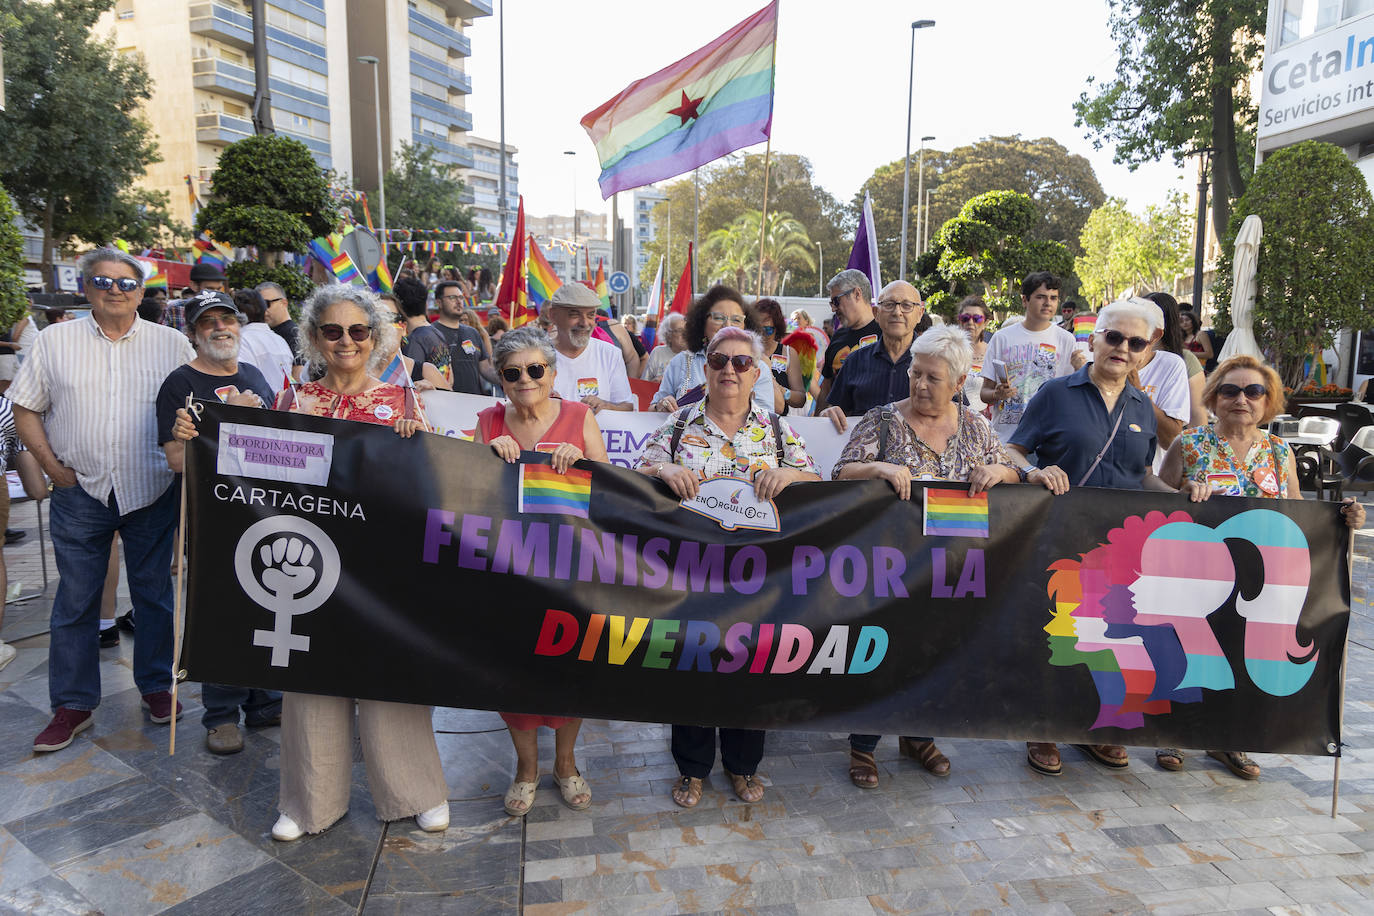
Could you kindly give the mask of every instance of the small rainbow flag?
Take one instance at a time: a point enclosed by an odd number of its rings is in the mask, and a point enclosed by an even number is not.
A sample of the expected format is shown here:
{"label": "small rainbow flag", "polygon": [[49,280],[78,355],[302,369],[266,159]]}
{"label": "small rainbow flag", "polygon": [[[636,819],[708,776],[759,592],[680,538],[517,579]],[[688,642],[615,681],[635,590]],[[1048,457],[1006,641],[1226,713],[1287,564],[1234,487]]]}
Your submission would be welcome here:
{"label": "small rainbow flag", "polygon": [[559,474],[549,465],[521,464],[518,494],[518,509],[521,513],[566,515],[589,519],[591,491],[591,472],[570,467],[565,474]]}
{"label": "small rainbow flag", "polygon": [[529,258],[527,262],[527,292],[529,304],[538,308],[548,301],[561,284],[561,282],[541,250],[533,235],[529,235]]}
{"label": "small rainbow flag", "polygon": [[989,538],[989,517],[987,492],[972,497],[965,489],[925,488],[924,493],[924,507],[923,534],[929,536],[974,537]]}
{"label": "small rainbow flag", "polygon": [[393,291],[393,279],[386,261],[386,257],[382,256],[375,270],[368,276],[368,283],[375,292],[385,292],[389,293]]}
{"label": "small rainbow flag", "polygon": [[367,286],[366,281],[347,252],[340,251],[330,262],[330,268],[340,283]]}
{"label": "small rainbow flag", "polygon": [[1080,314],[1073,317],[1073,331],[1076,342],[1083,343],[1087,343],[1094,330],[1097,318],[1096,314]]}

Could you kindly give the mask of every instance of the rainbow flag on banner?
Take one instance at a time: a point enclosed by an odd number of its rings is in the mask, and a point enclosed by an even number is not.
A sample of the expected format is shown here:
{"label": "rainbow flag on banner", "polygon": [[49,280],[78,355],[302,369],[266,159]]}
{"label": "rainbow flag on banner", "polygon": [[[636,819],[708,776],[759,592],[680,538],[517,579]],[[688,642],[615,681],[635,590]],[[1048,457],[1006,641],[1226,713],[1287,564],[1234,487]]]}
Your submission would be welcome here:
{"label": "rainbow flag on banner", "polygon": [[1087,343],[1094,330],[1097,318],[1096,314],[1084,314],[1073,317],[1073,331],[1076,342],[1083,343]]}
{"label": "rainbow flag on banner", "polygon": [[655,73],[633,83],[580,120],[594,144],[602,170],[599,182],[603,197],[681,174],[739,149],[769,139],[771,129],[778,6],[776,0],[707,45]]}
{"label": "rainbow flag on banner", "polygon": [[988,496],[986,492],[973,496],[963,489],[925,488],[924,496],[923,534],[929,536],[974,537],[989,538]]}
{"label": "rainbow flag on banner", "polygon": [[529,257],[527,263],[527,289],[528,303],[537,308],[550,299],[562,283],[543,254],[533,235],[529,235]]}
{"label": "rainbow flag on banner", "polygon": [[521,464],[518,494],[518,511],[522,513],[566,515],[588,519],[591,494],[591,472],[570,467],[565,474],[559,474],[549,465]]}

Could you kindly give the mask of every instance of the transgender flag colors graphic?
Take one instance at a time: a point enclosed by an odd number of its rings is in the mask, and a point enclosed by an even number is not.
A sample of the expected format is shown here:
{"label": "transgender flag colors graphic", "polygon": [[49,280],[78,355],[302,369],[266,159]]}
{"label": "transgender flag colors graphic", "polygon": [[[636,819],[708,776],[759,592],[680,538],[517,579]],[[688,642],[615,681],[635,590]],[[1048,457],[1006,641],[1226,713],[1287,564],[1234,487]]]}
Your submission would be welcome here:
{"label": "transgender flag colors graphic", "polygon": [[560,474],[548,465],[534,465],[522,464],[519,471],[518,500],[518,512],[529,514],[548,514],[574,516],[587,519],[589,515],[591,488],[591,472],[570,467],[565,474]]}

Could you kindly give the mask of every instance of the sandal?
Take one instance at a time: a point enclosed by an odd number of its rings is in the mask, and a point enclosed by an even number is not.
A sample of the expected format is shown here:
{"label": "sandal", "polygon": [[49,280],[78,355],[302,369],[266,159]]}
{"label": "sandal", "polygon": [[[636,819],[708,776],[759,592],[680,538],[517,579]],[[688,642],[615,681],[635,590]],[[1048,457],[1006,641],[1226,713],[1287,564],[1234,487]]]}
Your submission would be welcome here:
{"label": "sandal", "polygon": [[687,776],[683,776],[678,785],[673,788],[671,794],[673,801],[682,808],[693,808],[701,801],[703,788],[701,779]]}
{"label": "sandal", "polygon": [[755,780],[755,774],[744,775],[734,774],[726,770],[726,774],[731,781],[735,793],[740,800],[747,803],[754,803],[759,801],[763,798],[765,790],[763,785]]}
{"label": "sandal", "polygon": [[1181,750],[1174,748],[1158,748],[1156,752],[1156,763],[1161,769],[1172,772],[1182,771],[1184,767],[1184,756]]}
{"label": "sandal", "polygon": [[1121,769],[1129,766],[1129,759],[1123,746],[1110,745],[1076,744],[1074,746],[1100,764],[1112,769]]}
{"label": "sandal", "polygon": [[1057,746],[1051,742],[1027,742],[1027,763],[1035,771],[1048,776],[1060,776],[1062,772],[1062,762]]}
{"label": "sandal", "polygon": [[901,754],[917,761],[932,775],[941,776],[947,776],[950,771],[950,761],[936,746],[933,740],[918,741],[907,737],[899,737],[899,749]]}
{"label": "sandal", "polygon": [[521,817],[526,816],[531,808],[536,792],[538,777],[536,774],[535,780],[526,782],[513,780],[504,797],[504,809],[510,816]]}
{"label": "sandal", "polygon": [[[583,778],[578,770],[574,769],[573,775],[565,778],[558,777],[555,772],[554,779],[560,790],[563,800],[572,810],[579,811],[588,809],[592,802],[590,787]],[[575,802],[574,799],[585,796],[581,802]]]}
{"label": "sandal", "polygon": [[877,788],[879,781],[879,774],[873,753],[860,751],[851,748],[851,757],[849,771],[849,776],[854,785],[863,789]]}
{"label": "sandal", "polygon": [[1260,767],[1245,752],[1208,751],[1208,756],[1221,762],[1237,777],[1247,780],[1257,780],[1260,776]]}

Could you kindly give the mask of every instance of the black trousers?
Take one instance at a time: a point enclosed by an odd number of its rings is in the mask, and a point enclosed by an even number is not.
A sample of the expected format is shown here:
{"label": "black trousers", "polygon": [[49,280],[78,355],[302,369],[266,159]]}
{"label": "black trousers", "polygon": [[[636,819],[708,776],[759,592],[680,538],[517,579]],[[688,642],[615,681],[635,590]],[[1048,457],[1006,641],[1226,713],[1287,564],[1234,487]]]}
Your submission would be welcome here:
{"label": "black trousers", "polygon": [[[702,779],[708,776],[714,764],[716,753],[716,727],[673,725],[671,745],[673,756],[680,772],[685,776]],[[722,766],[731,773],[744,776],[754,775],[762,758],[766,732],[762,730],[719,728],[719,738]]]}

